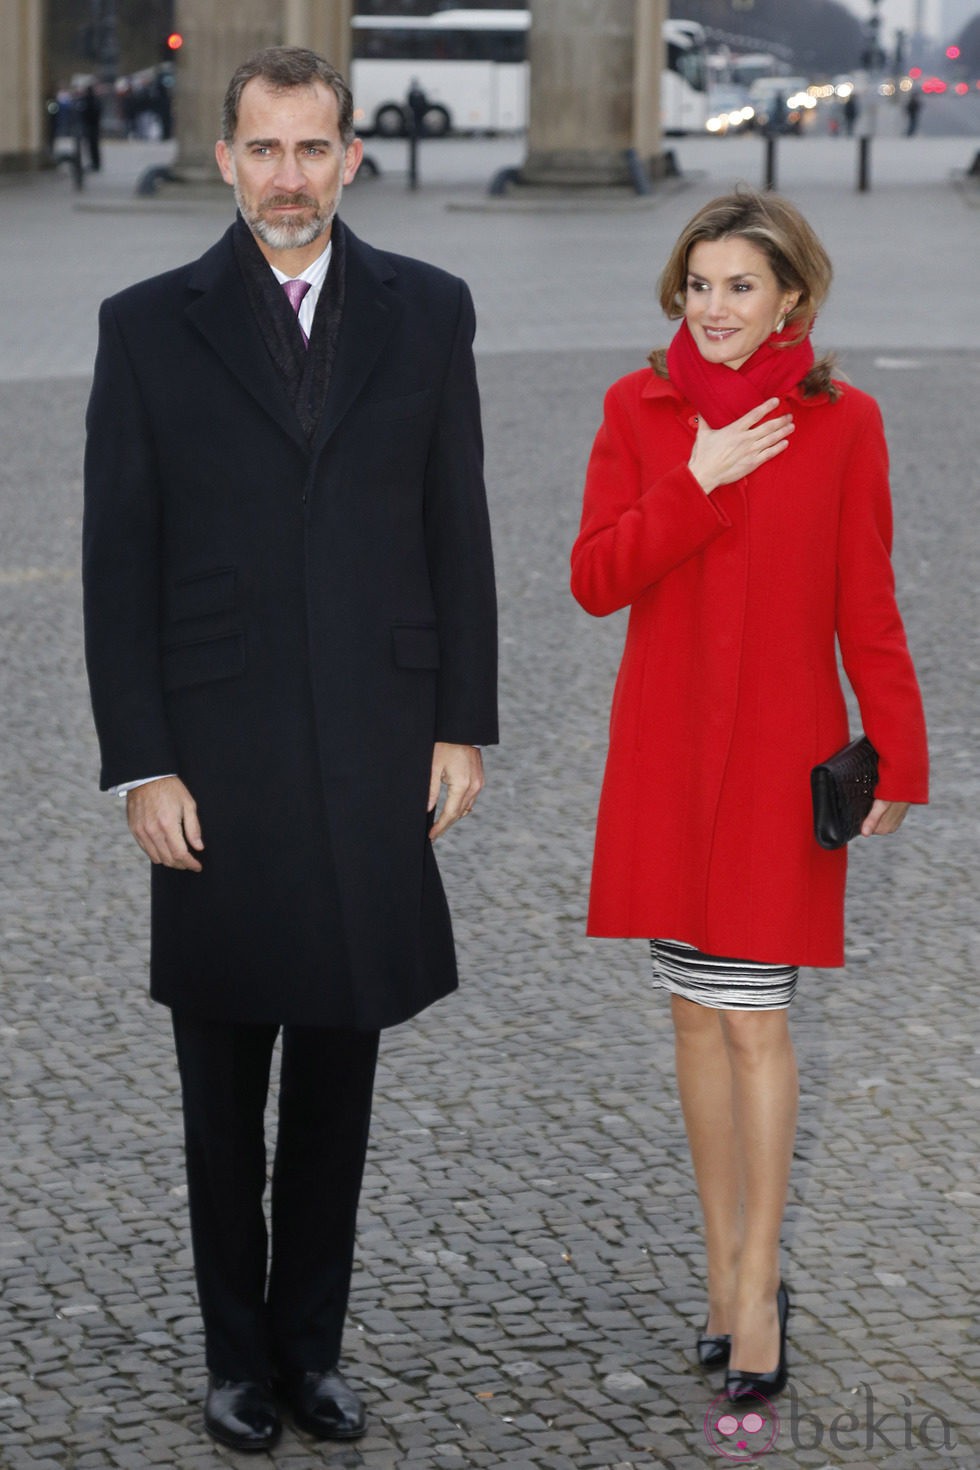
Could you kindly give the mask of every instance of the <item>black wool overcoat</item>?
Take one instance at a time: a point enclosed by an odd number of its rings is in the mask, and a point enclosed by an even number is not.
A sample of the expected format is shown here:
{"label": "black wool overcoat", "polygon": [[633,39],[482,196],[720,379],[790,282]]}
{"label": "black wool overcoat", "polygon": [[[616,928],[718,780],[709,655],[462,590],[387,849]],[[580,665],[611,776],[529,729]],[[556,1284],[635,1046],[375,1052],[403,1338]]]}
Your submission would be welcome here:
{"label": "black wool overcoat", "polygon": [[104,303],[87,427],[84,545],[86,652],[105,787],[176,772],[197,800],[205,845],[202,874],[153,867],[151,993],[162,1002],[219,1019],[375,1029],[399,1023],[457,986],[450,920],[428,833],[427,794],[434,741],[487,744],[497,739],[495,607],[469,292],[463,282],[436,268],[372,248],[345,231],[346,293],[330,383],[313,443],[308,443],[250,305],[229,232],[198,261],[125,290]]}

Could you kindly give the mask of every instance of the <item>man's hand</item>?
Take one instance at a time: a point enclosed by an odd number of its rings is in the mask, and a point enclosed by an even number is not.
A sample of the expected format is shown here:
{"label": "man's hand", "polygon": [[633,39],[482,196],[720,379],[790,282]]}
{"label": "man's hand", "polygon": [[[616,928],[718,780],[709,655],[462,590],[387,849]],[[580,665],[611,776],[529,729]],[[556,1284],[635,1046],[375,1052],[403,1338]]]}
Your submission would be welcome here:
{"label": "man's hand", "polygon": [[153,863],[194,872],[202,872],[202,865],[191,850],[199,852],[204,848],[196,804],[187,788],[179,778],[171,776],[154,780],[129,791],[127,795],[127,817],[130,830],[140,847]]}
{"label": "man's hand", "polygon": [[868,815],[861,825],[861,836],[880,835],[888,835],[895,832],[901,824],[909,809],[909,803],[901,802],[892,802],[876,799]]}
{"label": "man's hand", "polygon": [[435,811],[442,784],[446,786],[446,796],[442,809],[430,830],[430,840],[435,840],[462,816],[469,814],[484,783],[482,756],[475,746],[438,742],[434,745],[429,794],[428,811]]}

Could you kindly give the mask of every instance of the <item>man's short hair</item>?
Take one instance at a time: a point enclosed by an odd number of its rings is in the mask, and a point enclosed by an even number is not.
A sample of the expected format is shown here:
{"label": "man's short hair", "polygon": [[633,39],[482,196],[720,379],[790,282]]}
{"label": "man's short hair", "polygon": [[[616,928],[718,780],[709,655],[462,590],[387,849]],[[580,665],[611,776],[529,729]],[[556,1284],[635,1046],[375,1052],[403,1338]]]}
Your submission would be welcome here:
{"label": "man's short hair", "polygon": [[340,136],[345,149],[355,140],[352,93],[341,73],[320,55],[306,48],[279,46],[260,50],[237,68],[228,85],[222,109],[222,138],[229,144],[234,140],[242,91],[249,81],[258,78],[272,91],[282,92],[319,82],[333,91],[337,99]]}

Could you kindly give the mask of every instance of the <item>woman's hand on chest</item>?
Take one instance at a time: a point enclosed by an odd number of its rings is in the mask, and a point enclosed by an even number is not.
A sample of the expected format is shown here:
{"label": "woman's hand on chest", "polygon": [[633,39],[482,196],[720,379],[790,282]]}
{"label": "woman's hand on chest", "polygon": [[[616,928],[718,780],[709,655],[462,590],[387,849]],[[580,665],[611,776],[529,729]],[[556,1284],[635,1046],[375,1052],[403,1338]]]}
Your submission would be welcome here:
{"label": "woman's hand on chest", "polygon": [[790,414],[762,422],[779,404],[779,399],[773,397],[718,431],[710,428],[703,418],[699,419],[694,446],[687,465],[707,495],[720,486],[741,479],[784,451],[795,426]]}

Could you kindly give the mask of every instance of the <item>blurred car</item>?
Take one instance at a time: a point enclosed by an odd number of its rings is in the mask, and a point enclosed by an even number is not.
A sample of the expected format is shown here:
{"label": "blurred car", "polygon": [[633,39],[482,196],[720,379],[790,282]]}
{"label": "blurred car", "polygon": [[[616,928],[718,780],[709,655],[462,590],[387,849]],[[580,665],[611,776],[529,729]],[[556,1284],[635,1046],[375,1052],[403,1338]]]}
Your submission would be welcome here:
{"label": "blurred car", "polygon": [[800,132],[815,112],[817,102],[808,89],[807,78],[800,76],[771,76],[755,79],[749,90],[749,103],[755,111],[754,126],[764,130],[779,132]]}
{"label": "blurred car", "polygon": [[749,100],[747,90],[738,86],[725,84],[715,84],[710,87],[708,99],[710,114],[705,125],[708,132],[716,136],[723,136],[731,132],[739,132],[748,129],[753,123],[755,111]]}

